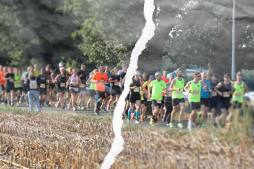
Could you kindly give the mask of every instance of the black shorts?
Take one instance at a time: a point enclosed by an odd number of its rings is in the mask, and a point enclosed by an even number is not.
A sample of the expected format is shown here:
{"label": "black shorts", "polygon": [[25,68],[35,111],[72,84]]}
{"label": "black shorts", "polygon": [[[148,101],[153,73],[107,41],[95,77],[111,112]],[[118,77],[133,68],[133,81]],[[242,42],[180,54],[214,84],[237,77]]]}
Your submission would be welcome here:
{"label": "black shorts", "polygon": [[121,91],[122,93],[120,86],[111,86],[110,91],[110,95],[112,96],[121,95]]}
{"label": "black shorts", "polygon": [[15,90],[15,87],[13,83],[9,83],[11,84],[7,84],[6,87],[6,92],[9,93],[10,93],[10,92]]}
{"label": "black shorts", "polygon": [[200,108],[200,102],[191,102],[189,103],[191,110],[199,110]]}
{"label": "black shorts", "polygon": [[46,95],[47,93],[47,89],[45,88],[39,88],[39,94],[42,95]]}
{"label": "black shorts", "polygon": [[16,87],[15,90],[15,92],[20,91],[20,92],[23,91],[23,87]]}
{"label": "black shorts", "polygon": [[134,93],[130,93],[129,97],[129,101],[132,103],[136,103],[136,102],[141,100],[141,96],[140,93],[132,92]]}
{"label": "black shorts", "polygon": [[94,97],[96,93],[96,91],[92,89],[89,89],[89,93],[90,97]]}
{"label": "black shorts", "polygon": [[218,107],[218,101],[219,103],[218,99],[219,101],[219,97],[215,96],[213,97],[211,97],[210,100],[210,108],[213,109],[217,109]]}
{"label": "black shorts", "polygon": [[96,99],[100,99],[98,98],[105,99],[106,97],[106,93],[105,92],[97,91],[96,92]]}
{"label": "black shorts", "polygon": [[201,98],[201,105],[204,105],[206,107],[210,107],[210,99],[208,98]]}
{"label": "black shorts", "polygon": [[50,89],[54,89],[55,88],[55,84],[53,83],[49,83],[48,88]]}
{"label": "black shorts", "polygon": [[148,106],[149,104],[148,100],[146,99],[148,98],[143,98],[145,99],[141,100],[141,104],[144,104],[142,105]]}
{"label": "black shorts", "polygon": [[152,100],[152,107],[156,107],[161,108],[163,104],[162,105],[162,101]]}
{"label": "black shorts", "polygon": [[185,99],[184,98],[180,99],[175,98],[173,99],[172,100],[172,105],[175,106],[179,105],[181,103],[185,103]]}
{"label": "black shorts", "polygon": [[220,98],[219,101],[219,107],[220,109],[224,109],[228,110],[229,109],[231,105],[230,102],[230,98]]}

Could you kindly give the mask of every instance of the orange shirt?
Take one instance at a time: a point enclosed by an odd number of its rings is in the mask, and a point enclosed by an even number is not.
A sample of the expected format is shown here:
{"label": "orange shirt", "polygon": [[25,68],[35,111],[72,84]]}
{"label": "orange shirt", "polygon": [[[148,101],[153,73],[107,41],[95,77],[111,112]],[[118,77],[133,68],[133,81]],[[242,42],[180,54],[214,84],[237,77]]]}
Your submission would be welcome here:
{"label": "orange shirt", "polygon": [[2,71],[0,71],[0,85],[5,85],[5,81],[6,83],[5,78],[5,73]]}
{"label": "orange shirt", "polygon": [[97,81],[96,83],[95,90],[98,91],[104,92],[105,91],[105,87],[104,83],[108,81],[108,75],[105,73],[96,72],[93,77],[92,80]]}

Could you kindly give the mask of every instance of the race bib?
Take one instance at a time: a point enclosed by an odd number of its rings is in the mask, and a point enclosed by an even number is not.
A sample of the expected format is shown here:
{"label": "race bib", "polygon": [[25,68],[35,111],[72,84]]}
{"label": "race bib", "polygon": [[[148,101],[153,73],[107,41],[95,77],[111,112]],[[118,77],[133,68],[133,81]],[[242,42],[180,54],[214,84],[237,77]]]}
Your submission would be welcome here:
{"label": "race bib", "polygon": [[67,85],[64,83],[60,83],[60,87],[65,87]]}
{"label": "race bib", "polygon": [[40,88],[46,88],[46,85],[44,84],[40,84]]}
{"label": "race bib", "polygon": [[223,97],[227,97],[226,98],[230,97],[230,93],[228,92],[223,92]]}
{"label": "race bib", "polygon": [[135,89],[134,87],[134,92],[140,92],[140,88],[136,87]]}
{"label": "race bib", "polygon": [[85,88],[85,84],[80,84],[80,88]]}
{"label": "race bib", "polygon": [[37,82],[35,80],[31,80],[33,81],[30,81],[30,89],[37,89],[38,85],[37,87]]}

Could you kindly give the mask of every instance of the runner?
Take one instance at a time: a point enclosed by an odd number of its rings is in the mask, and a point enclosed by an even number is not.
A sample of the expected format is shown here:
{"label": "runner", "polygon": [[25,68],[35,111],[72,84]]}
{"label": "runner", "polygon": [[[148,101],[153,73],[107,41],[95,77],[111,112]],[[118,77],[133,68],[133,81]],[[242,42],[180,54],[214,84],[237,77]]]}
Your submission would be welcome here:
{"label": "runner", "polygon": [[243,82],[242,77],[242,73],[240,72],[238,72],[236,77],[236,81],[233,84],[233,94],[232,101],[234,110],[235,109],[239,109],[241,108],[244,101],[244,93],[247,92],[247,85]]}
{"label": "runner", "polygon": [[15,94],[17,98],[17,103],[18,103],[22,94],[23,87],[22,86],[22,77],[21,70],[18,68],[14,68],[14,82],[15,90]]}
{"label": "runner", "polygon": [[95,102],[95,93],[96,95],[95,88],[96,86],[94,82],[91,81],[93,77],[96,73],[96,72],[99,70],[95,69],[89,74],[89,79],[87,81],[89,85],[90,82],[89,89],[89,95],[90,95],[88,100],[87,103],[87,109],[93,106],[90,105]]}
{"label": "runner", "polygon": [[119,84],[121,79],[119,75],[117,75],[117,70],[118,72],[117,68],[114,68],[111,72],[111,77],[109,78],[110,86],[110,98],[108,102],[107,108],[107,112],[109,112],[112,107],[112,105],[114,105],[117,101],[119,99],[119,95],[120,97],[122,90],[121,92],[120,84]]}
{"label": "runner", "polygon": [[149,85],[148,92],[148,99],[149,97],[152,101],[152,116],[150,120],[150,125],[153,125],[153,123],[157,122],[159,113],[162,105],[163,96],[162,98],[163,91],[166,89],[166,83],[161,79],[161,75],[162,76],[160,72],[156,72],[155,75],[155,77],[156,79],[152,81]]}
{"label": "runner", "polygon": [[182,122],[182,116],[184,108],[184,105],[185,101],[183,92],[184,88],[185,82],[183,78],[183,74],[181,70],[179,69],[175,72],[177,73],[177,77],[172,81],[170,86],[168,90],[172,92],[172,100],[173,110],[171,113],[171,122],[169,123],[169,127],[171,128],[175,127],[174,117],[177,112],[179,112],[178,125],[179,128],[183,128]]}
{"label": "runner", "polygon": [[201,75],[201,113],[203,117],[201,118],[205,120],[207,116],[208,110],[209,112],[210,100],[211,85],[211,81],[207,79],[207,73],[203,72]]}
{"label": "runner", "polygon": [[40,102],[41,106],[44,106],[45,102],[46,104],[47,98],[47,77],[45,73],[45,69],[42,67],[40,71],[40,73],[37,78],[38,86],[40,97]]}
{"label": "runner", "polygon": [[202,85],[200,81],[201,76],[200,73],[195,73],[194,75],[194,79],[192,81],[188,82],[184,89],[189,93],[189,94],[188,98],[191,110],[191,113],[189,117],[188,126],[188,130],[192,130],[193,121],[195,120],[197,113],[197,112],[200,108],[201,96],[201,91]]}
{"label": "runner", "polygon": [[78,75],[80,79],[79,92],[79,105],[81,109],[81,110],[85,110],[85,106],[86,92],[86,83],[87,79],[86,68],[84,64],[81,64],[81,67],[77,74]]}
{"label": "runner", "polygon": [[217,78],[214,74],[211,78],[211,94],[210,103],[210,107],[212,115],[212,118],[211,116],[213,123],[214,121],[215,116],[217,116],[218,106],[218,101],[219,99],[218,94],[216,89],[217,83],[218,85]]}
{"label": "runner", "polygon": [[35,105],[37,113],[41,111],[39,95],[39,88],[38,88],[39,86],[36,76],[35,76],[33,71],[30,71],[29,74],[27,82],[27,86],[26,86],[28,93],[29,109],[29,111],[32,111],[33,110],[33,106]]}
{"label": "runner", "polygon": [[15,75],[14,77],[13,69],[12,67],[8,67],[8,71],[5,75],[6,83],[6,94],[7,104],[13,106],[14,104],[14,94],[15,88],[14,81]]}
{"label": "runner", "polygon": [[64,67],[61,67],[60,70],[60,74],[58,74],[54,80],[56,84],[57,88],[57,98],[58,98],[57,102],[55,106],[57,108],[59,108],[60,105],[63,110],[65,107],[65,94],[67,90],[67,85],[68,77]]}
{"label": "runner", "polygon": [[50,107],[53,101],[54,89],[55,88],[54,79],[55,75],[52,70],[50,66],[51,65],[47,65],[45,69],[45,73],[47,80],[47,101],[46,103],[48,107]]}
{"label": "runner", "polygon": [[169,125],[171,121],[171,113],[173,109],[172,102],[172,93],[169,89],[169,87],[171,83],[174,79],[174,75],[173,74],[169,74],[168,76],[168,80],[167,87],[165,91],[164,104],[164,109],[163,122],[167,122],[167,125]]}
{"label": "runner", "polygon": [[30,66],[28,66],[26,71],[24,72],[23,73],[21,79],[23,88],[21,96],[19,101],[19,105],[21,105],[24,100],[27,101],[28,101],[27,98],[27,94],[28,90],[27,89],[27,85],[29,77],[29,72],[32,72],[32,67]]}
{"label": "runner", "polygon": [[69,78],[67,83],[69,87],[69,91],[71,95],[70,103],[68,108],[69,110],[72,106],[73,111],[76,111],[77,109],[77,99],[79,91],[80,78],[79,77],[77,74],[77,72],[75,68],[72,68],[71,71],[72,73],[70,77]]}
{"label": "runner", "polygon": [[145,119],[147,115],[146,115],[148,103],[148,89],[150,82],[154,80],[154,78],[153,77],[149,77],[149,79],[147,79],[147,74],[144,73],[142,78],[141,87],[141,93],[140,91],[141,97],[141,115],[140,120],[142,123]]}
{"label": "runner", "polygon": [[3,68],[2,64],[1,66],[0,64],[0,87],[1,85],[0,89],[1,87],[0,100],[2,102],[4,102],[4,97],[5,83],[6,83],[5,80],[5,74]]}
{"label": "runner", "polygon": [[234,110],[229,111],[228,116],[226,118],[226,126],[224,127],[228,128],[230,127],[233,120],[236,122],[239,118],[240,113],[240,109],[241,109],[244,102],[244,94],[247,90],[247,85],[243,82],[242,77],[242,76],[241,72],[238,72],[236,76],[236,81],[232,83],[233,90],[232,97],[232,107]]}
{"label": "runner", "polygon": [[135,121],[138,125],[140,118],[140,114],[141,116],[140,109],[141,97],[140,93],[141,83],[140,79],[141,77],[141,73],[138,71],[136,71],[134,77],[133,76],[133,81],[130,86],[129,101],[129,106],[127,118],[128,122],[130,120],[134,120],[135,118]]}
{"label": "runner", "polygon": [[91,82],[95,83],[96,97],[95,95],[96,99],[96,103],[95,106],[94,111],[96,115],[99,115],[101,108],[101,106],[106,96],[105,95],[105,89],[106,91],[105,83],[109,82],[108,81],[108,76],[105,72],[105,67],[101,66],[99,69],[99,72],[96,72],[93,77],[91,81]]}
{"label": "runner", "polygon": [[216,87],[217,93],[218,93],[220,97],[219,98],[219,104],[220,112],[221,114],[217,117],[216,118],[216,124],[220,126],[221,125],[225,125],[226,121],[227,113],[228,115],[228,110],[230,107],[230,102],[232,95],[233,88],[231,83],[230,78],[228,74],[225,74],[224,77],[224,81],[219,83]]}

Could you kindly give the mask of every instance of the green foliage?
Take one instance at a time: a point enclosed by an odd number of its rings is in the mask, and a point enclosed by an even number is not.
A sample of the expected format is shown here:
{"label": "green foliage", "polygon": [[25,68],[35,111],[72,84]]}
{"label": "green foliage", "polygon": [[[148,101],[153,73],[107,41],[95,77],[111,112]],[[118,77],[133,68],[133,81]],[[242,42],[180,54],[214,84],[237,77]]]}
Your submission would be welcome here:
{"label": "green foliage", "polygon": [[103,31],[101,23],[96,21],[96,18],[92,17],[94,18],[87,19],[84,23],[79,31],[75,32],[72,34],[72,38],[81,40],[80,41],[78,45],[79,49],[82,51],[85,56],[88,56],[90,62],[94,63],[98,65],[106,64],[111,65],[115,65],[121,61],[121,59],[124,59],[127,48],[121,44],[120,43],[120,42],[116,40],[112,40],[108,38],[107,37]]}

